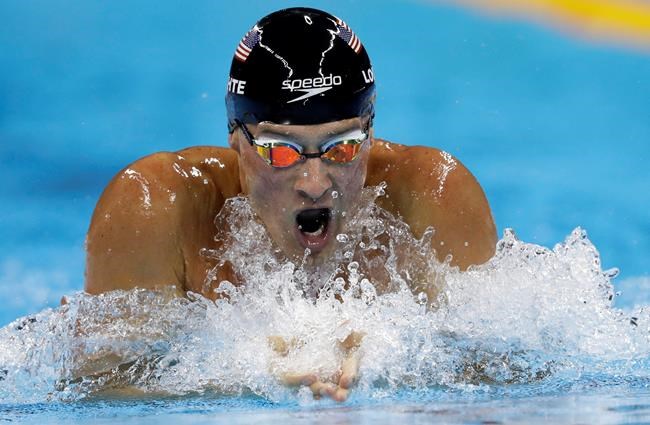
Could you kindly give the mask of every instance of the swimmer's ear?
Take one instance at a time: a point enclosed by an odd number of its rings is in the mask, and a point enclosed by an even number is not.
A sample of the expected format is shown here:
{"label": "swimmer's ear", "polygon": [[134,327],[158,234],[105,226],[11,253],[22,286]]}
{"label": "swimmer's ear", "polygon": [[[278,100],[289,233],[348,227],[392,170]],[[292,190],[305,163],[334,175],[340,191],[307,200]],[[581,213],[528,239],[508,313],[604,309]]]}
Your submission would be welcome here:
{"label": "swimmer's ear", "polygon": [[239,131],[234,131],[229,133],[228,138],[228,143],[230,147],[238,153],[240,152],[239,144],[240,140],[238,136]]}

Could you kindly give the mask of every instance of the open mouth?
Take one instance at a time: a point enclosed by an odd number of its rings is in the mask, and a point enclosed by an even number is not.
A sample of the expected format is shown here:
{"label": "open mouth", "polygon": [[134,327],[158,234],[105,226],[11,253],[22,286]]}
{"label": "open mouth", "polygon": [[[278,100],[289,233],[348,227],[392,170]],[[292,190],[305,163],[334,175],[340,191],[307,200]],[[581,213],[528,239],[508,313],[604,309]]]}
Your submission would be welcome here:
{"label": "open mouth", "polygon": [[331,219],[331,210],[328,208],[321,208],[317,209],[309,209],[299,212],[296,216],[296,223],[298,232],[298,239],[305,248],[309,248],[313,251],[319,251],[323,249],[327,243],[328,235],[328,231]]}

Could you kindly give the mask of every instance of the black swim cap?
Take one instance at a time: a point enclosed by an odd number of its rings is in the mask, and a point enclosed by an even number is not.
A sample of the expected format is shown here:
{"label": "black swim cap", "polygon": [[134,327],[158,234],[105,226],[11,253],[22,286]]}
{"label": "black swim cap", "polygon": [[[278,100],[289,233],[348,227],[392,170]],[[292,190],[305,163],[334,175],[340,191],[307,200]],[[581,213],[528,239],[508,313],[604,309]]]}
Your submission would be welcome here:
{"label": "black swim cap", "polygon": [[236,119],[248,124],[268,121],[280,124],[315,124],[374,114],[374,75],[366,50],[352,30],[341,20],[323,11],[309,8],[290,8],[274,12],[261,19],[241,40],[235,52],[230,71],[226,99],[229,128],[234,129]]}

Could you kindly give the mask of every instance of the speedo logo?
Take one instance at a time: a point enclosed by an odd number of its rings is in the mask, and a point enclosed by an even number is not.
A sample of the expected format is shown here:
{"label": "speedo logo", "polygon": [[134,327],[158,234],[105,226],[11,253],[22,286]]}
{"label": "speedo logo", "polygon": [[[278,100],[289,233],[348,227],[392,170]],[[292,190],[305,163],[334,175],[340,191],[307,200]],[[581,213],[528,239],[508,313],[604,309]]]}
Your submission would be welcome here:
{"label": "speedo logo", "polygon": [[334,87],[342,84],[342,76],[330,74],[329,76],[303,79],[286,80],[282,82],[282,90],[299,91],[306,93],[296,98],[288,101],[286,103],[290,103],[306,99],[313,96],[326,92]]}

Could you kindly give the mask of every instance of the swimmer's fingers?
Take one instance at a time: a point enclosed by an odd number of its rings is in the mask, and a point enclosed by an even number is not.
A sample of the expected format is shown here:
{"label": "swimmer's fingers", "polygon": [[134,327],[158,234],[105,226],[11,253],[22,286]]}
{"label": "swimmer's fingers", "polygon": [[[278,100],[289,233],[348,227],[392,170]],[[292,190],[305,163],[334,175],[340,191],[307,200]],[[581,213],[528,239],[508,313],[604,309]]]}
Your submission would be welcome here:
{"label": "swimmer's fingers", "polygon": [[329,382],[322,382],[313,374],[296,374],[286,373],[288,374],[283,374],[281,378],[284,384],[288,386],[308,386],[312,392],[315,399],[319,399],[322,397],[328,397],[336,401],[341,402],[345,401],[349,395],[349,390],[341,387]]}
{"label": "swimmer's fingers", "polygon": [[342,364],[341,369],[341,374],[338,385],[328,382],[324,382],[317,380],[309,386],[315,398],[318,399],[324,396],[332,399],[338,402],[342,402],[346,401],[350,394],[350,389],[357,380],[359,367],[359,355],[356,350],[348,355]]}
{"label": "swimmer's fingers", "polygon": [[341,375],[339,379],[339,387],[342,389],[349,390],[355,383],[358,377],[359,365],[359,355],[356,350],[348,355],[341,365]]}
{"label": "swimmer's fingers", "polygon": [[278,354],[282,356],[286,356],[290,350],[294,350],[301,346],[302,342],[296,338],[292,338],[289,340],[287,340],[281,336],[273,335],[267,337],[267,342],[272,349]]}
{"label": "swimmer's fingers", "polygon": [[324,396],[332,399],[338,402],[342,402],[346,401],[349,395],[350,391],[347,389],[342,388],[332,383],[318,381],[313,384],[310,387],[315,399],[319,399]]}
{"label": "swimmer's fingers", "polygon": [[336,396],[339,388],[334,384],[327,382],[323,382],[318,380],[309,386],[313,394],[314,398],[318,399],[324,396],[332,398],[336,400],[335,396]]}
{"label": "swimmer's fingers", "polygon": [[362,332],[352,331],[344,340],[339,342],[340,347],[347,351],[353,350],[359,347],[366,333]]}
{"label": "swimmer's fingers", "polygon": [[341,347],[346,354],[346,356],[341,366],[341,374],[339,378],[339,386],[341,389],[348,390],[354,385],[358,377],[359,365],[359,348],[366,333],[363,332],[352,331],[345,339],[339,343]]}
{"label": "swimmer's fingers", "polygon": [[338,402],[342,402],[346,401],[349,395],[350,391],[349,389],[341,388],[342,387],[337,387],[336,391],[334,393],[331,397],[332,399]]}
{"label": "swimmer's fingers", "polygon": [[279,336],[270,336],[266,338],[270,347],[278,354],[282,356],[286,356],[291,348],[291,343],[286,341],[283,337]]}
{"label": "swimmer's fingers", "polygon": [[318,382],[318,378],[315,374],[311,373],[290,373],[285,373],[280,376],[282,383],[287,386],[310,386]]}

